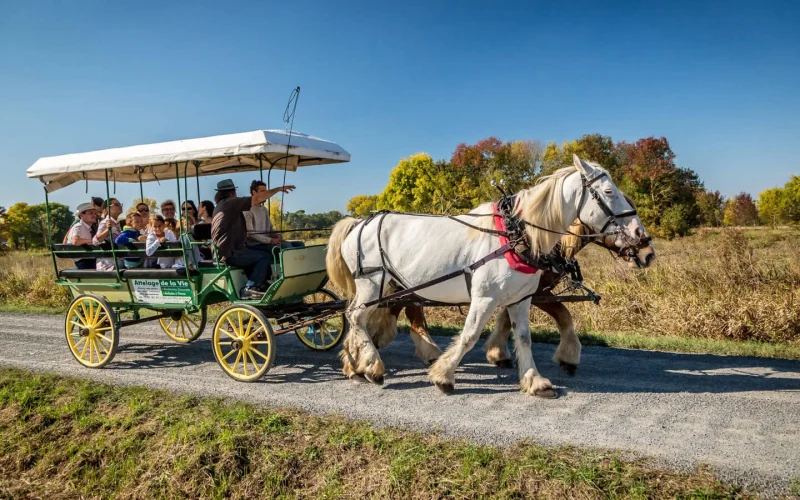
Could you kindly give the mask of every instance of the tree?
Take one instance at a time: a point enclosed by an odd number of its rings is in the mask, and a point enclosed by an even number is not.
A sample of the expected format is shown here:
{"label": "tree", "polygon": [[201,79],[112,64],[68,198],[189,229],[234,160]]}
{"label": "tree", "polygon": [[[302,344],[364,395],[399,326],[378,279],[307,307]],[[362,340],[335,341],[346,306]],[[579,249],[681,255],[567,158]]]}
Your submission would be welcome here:
{"label": "tree", "polygon": [[[48,243],[47,209],[45,204],[32,205],[22,202],[13,205],[9,208],[4,219],[10,242],[16,249],[46,248]],[[74,221],[75,217],[66,205],[58,203],[50,203],[50,231],[54,242],[61,242]]]}
{"label": "tree", "polygon": [[346,209],[349,214],[358,217],[366,217],[377,208],[378,196],[376,195],[357,195],[349,200],[346,206]]}
{"label": "tree", "polygon": [[[697,193],[703,190],[703,185],[696,173],[691,169],[677,167],[674,162],[675,155],[666,138],[649,137],[632,144],[621,142],[617,147],[621,155],[623,179],[617,184],[635,201],[639,215],[646,227],[653,227],[655,231],[665,236],[686,235],[690,227],[695,227],[698,222],[699,211],[696,198]],[[662,228],[662,218],[666,213],[670,214],[669,228]],[[685,224],[675,224],[676,213],[685,218]]]}
{"label": "tree", "polygon": [[498,198],[498,191],[491,185],[492,181],[505,183],[507,191],[514,192],[530,187],[541,172],[543,151],[539,143],[534,141],[522,141],[504,142],[494,136],[480,141],[473,145],[462,143],[457,146],[450,159],[450,179],[448,184],[457,186],[464,198],[470,201],[464,208],[469,208],[486,201]]}
{"label": "tree", "polygon": [[377,199],[377,208],[411,212],[440,213],[439,206],[442,199],[442,185],[443,178],[432,158],[427,153],[418,153],[407,158],[403,158],[391,172],[389,182]]}
{"label": "tree", "polygon": [[144,197],[146,198],[136,198],[126,211],[126,215],[136,211],[136,206],[142,202],[148,205],[150,210],[150,214],[155,214],[158,207],[157,201],[155,199]]}
{"label": "tree", "polygon": [[712,191],[703,190],[696,193],[696,201],[698,209],[698,224],[706,226],[717,227],[722,225],[724,198],[719,191],[710,192]]}
{"label": "tree", "polygon": [[757,225],[759,221],[757,207],[749,193],[742,192],[725,203],[723,221],[726,226],[752,226]]}
{"label": "tree", "polygon": [[757,204],[760,218],[765,224],[776,225],[782,223],[787,223],[800,222],[800,176],[793,175],[783,188],[775,188],[769,189],[761,193]]}
{"label": "tree", "polygon": [[763,223],[773,226],[783,223],[789,222],[788,211],[788,200],[785,189],[780,188],[771,188],[760,193],[757,205],[759,216]]}

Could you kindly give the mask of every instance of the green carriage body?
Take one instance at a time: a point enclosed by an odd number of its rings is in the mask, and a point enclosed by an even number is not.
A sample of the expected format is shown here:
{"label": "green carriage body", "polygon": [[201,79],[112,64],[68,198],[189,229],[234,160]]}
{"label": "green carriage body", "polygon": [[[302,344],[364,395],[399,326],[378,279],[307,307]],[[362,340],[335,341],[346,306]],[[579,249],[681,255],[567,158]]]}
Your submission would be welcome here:
{"label": "green carriage body", "polygon": [[[178,241],[165,244],[150,256],[145,255],[144,244],[117,245],[107,241],[98,247],[66,245],[50,244],[57,284],[66,287],[73,298],[65,319],[66,336],[73,355],[85,367],[103,367],[115,356],[120,327],[158,320],[166,334],[178,342],[189,342],[199,337],[206,323],[208,305],[230,303],[216,321],[212,342],[215,356],[225,372],[237,380],[253,381],[265,373],[274,359],[273,336],[294,331],[304,344],[314,349],[327,350],[339,343],[346,328],[343,301],[323,288],[328,280],[325,264],[325,244],[273,249],[273,275],[265,294],[258,300],[241,300],[239,294],[247,280],[244,269],[226,265],[207,236],[192,242],[182,228]],[[122,148],[39,159],[27,172],[28,176],[38,178],[44,183],[49,220],[49,193],[80,181],[105,181],[106,200],[111,200],[109,182],[138,182],[143,200],[143,182],[175,179],[177,183],[177,206],[189,197],[189,178],[194,177],[199,202],[199,177],[257,170],[263,180],[263,169],[295,170],[302,166],[349,162],[350,154],[334,143],[303,134],[264,130],[238,134]],[[186,267],[174,269],[124,268],[122,258],[182,257]],[[109,271],[70,269],[59,267],[59,259],[101,259],[113,261],[114,269]],[[191,245],[208,245],[213,251],[213,259],[196,262]],[[326,334],[326,321],[339,315],[337,335]],[[222,348],[228,345],[238,353],[231,369],[232,353]],[[237,373],[238,362],[243,355],[244,373]],[[268,344],[268,352],[260,352],[256,344]],[[251,358],[254,371],[248,374],[248,363]],[[269,320],[279,324],[275,331]],[[260,364],[255,354],[264,359]]]}

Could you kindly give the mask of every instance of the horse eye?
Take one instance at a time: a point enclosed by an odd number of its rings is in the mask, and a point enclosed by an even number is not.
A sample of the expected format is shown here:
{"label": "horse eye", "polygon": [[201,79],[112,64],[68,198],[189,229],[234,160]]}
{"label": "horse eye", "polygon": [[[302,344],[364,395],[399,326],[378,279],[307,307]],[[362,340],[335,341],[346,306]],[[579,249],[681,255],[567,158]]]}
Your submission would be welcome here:
{"label": "horse eye", "polygon": [[613,190],[609,189],[606,189],[604,192],[605,194],[610,196],[613,195]]}

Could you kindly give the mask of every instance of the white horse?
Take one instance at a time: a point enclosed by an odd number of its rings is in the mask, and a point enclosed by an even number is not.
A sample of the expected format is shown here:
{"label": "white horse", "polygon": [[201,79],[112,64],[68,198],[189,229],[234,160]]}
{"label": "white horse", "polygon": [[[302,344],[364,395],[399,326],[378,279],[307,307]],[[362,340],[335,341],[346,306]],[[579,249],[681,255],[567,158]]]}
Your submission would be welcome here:
{"label": "white horse", "polygon": [[[480,231],[445,217],[428,217],[410,214],[388,214],[368,222],[345,221],[335,228],[329,243],[327,265],[330,276],[350,274],[354,277],[355,290],[348,291],[353,298],[348,308],[350,327],[340,355],[344,364],[343,372],[350,378],[364,377],[376,383],[383,383],[385,367],[370,337],[370,318],[378,306],[375,301],[392,286],[415,287],[466,269],[495,252],[501,246],[497,236]],[[506,307],[513,327],[521,387],[528,394],[546,397],[555,397],[551,382],[538,373],[532,356],[528,314],[532,295],[538,288],[541,271],[532,275],[515,271],[500,254],[469,272],[471,279],[460,276],[416,291],[417,296],[436,302],[470,304],[463,331],[429,370],[429,378],[436,387],[446,393],[454,392],[456,369],[462,358],[476,343],[484,326],[497,307]],[[576,217],[598,234],[613,227],[616,247],[636,247],[645,232],[640,219],[600,165],[586,163],[574,155],[574,167],[563,168],[539,181],[535,186],[517,193],[514,211],[525,224],[525,232],[532,252],[549,253]],[[456,217],[466,223],[488,229],[493,227],[493,217],[475,217],[465,215]],[[472,214],[492,214],[493,206],[490,202],[473,209]]]}

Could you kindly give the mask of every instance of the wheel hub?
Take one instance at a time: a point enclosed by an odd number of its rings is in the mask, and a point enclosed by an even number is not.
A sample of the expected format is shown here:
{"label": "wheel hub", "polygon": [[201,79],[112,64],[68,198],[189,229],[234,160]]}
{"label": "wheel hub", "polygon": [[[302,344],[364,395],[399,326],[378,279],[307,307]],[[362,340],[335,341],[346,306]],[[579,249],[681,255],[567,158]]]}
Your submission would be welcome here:
{"label": "wheel hub", "polygon": [[90,332],[91,332],[90,328],[81,328],[80,331],[80,336],[84,337],[89,336]]}

